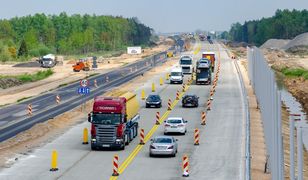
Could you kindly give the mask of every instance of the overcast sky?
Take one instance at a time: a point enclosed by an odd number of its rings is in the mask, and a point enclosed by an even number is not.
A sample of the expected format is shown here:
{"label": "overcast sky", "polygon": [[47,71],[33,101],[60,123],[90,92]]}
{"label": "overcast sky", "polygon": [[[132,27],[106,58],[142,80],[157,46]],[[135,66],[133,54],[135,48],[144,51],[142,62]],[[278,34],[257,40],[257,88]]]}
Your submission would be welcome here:
{"label": "overcast sky", "polygon": [[113,15],[121,15],[125,17],[136,17],[144,23],[159,32],[182,32],[193,31],[197,29],[208,30],[229,30],[231,24],[235,22],[244,22],[245,20],[258,19],[271,16],[275,13],[276,9],[308,9],[308,0],[0,0],[0,19],[39,13],[52,14],[58,14],[64,11],[70,14],[82,14]]}

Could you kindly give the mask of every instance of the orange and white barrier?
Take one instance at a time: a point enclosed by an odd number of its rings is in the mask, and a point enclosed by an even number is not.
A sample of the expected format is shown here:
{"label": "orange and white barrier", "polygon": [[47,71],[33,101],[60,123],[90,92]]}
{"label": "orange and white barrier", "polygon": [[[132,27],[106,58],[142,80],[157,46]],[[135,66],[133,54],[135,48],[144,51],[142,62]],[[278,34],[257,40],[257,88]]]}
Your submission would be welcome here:
{"label": "orange and white barrier", "polygon": [[186,88],[186,86],[183,82],[182,89],[182,91],[185,92]]}
{"label": "orange and white barrier", "polygon": [[114,155],[113,162],[113,172],[112,176],[119,176],[118,167],[119,169],[119,159],[118,155]]}
{"label": "orange and white barrier", "polygon": [[28,106],[28,115],[31,116],[32,116],[32,105],[30,103]]}
{"label": "orange and white barrier", "polygon": [[156,125],[159,125],[161,123],[159,121],[160,117],[160,113],[158,111],[156,114]]}
{"label": "orange and white barrier", "polygon": [[194,131],[194,145],[199,145],[199,129],[196,128]]}
{"label": "orange and white barrier", "polygon": [[185,177],[189,177],[189,160],[187,155],[184,155],[182,159],[182,163],[183,175],[181,176]]}
{"label": "orange and white barrier", "polygon": [[168,99],[168,110],[172,110],[172,106],[171,108],[172,104],[171,99]]}
{"label": "orange and white barrier", "polygon": [[209,99],[207,102],[207,110],[211,110],[211,101]]}
{"label": "orange and white barrier", "polygon": [[176,96],[176,100],[180,100],[179,99],[180,94],[178,90],[177,89]]}
{"label": "orange and white barrier", "polygon": [[142,145],[146,144],[144,142],[144,136],[145,138],[144,133],[144,129],[141,129],[140,132],[140,143],[138,144]]}
{"label": "orange and white barrier", "polygon": [[61,100],[59,95],[56,95],[56,103],[59,104],[60,104],[60,102]]}
{"label": "orange and white barrier", "polygon": [[201,125],[206,125],[206,114],[207,113],[203,112],[201,114]]}
{"label": "orange and white barrier", "polygon": [[97,88],[98,87],[96,78],[94,81],[94,87]]}

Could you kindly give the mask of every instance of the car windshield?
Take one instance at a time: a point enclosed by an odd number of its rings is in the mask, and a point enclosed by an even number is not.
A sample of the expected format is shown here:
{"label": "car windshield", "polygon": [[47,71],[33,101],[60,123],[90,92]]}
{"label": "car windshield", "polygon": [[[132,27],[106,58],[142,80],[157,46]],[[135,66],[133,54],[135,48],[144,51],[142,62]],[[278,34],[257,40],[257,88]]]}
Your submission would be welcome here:
{"label": "car windshield", "polygon": [[171,72],[171,76],[181,76],[181,72]]}
{"label": "car windshield", "polygon": [[172,143],[172,139],[170,138],[155,138],[154,141],[154,143]]}
{"label": "car windshield", "polygon": [[171,119],[167,120],[167,123],[175,124],[179,124],[182,123],[182,120],[178,119]]}
{"label": "car windshield", "polygon": [[159,101],[160,99],[161,98],[157,95],[154,95],[150,96],[146,99],[149,101]]}
{"label": "car windshield", "polygon": [[197,74],[201,76],[199,77],[208,77],[209,73],[209,69],[205,69],[203,70],[197,69]]}
{"label": "car windshield", "polygon": [[121,120],[121,114],[93,114],[93,118],[92,122],[96,124],[115,125],[120,124]]}
{"label": "car windshield", "polygon": [[181,59],[180,62],[180,64],[185,65],[191,65],[192,64],[192,60],[190,59]]}

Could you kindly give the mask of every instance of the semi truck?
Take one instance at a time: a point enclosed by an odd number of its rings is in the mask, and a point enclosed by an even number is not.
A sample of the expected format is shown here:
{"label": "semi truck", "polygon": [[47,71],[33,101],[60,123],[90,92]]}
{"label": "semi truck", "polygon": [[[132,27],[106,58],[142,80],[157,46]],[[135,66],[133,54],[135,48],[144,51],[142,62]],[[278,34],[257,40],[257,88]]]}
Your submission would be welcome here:
{"label": "semi truck", "polygon": [[211,62],[211,68],[212,72],[214,72],[215,66],[215,60],[216,62],[215,53],[213,52],[203,52],[202,54],[202,58],[205,58],[210,60]]}
{"label": "semi truck", "polygon": [[203,58],[196,62],[196,84],[211,84],[211,61],[207,59]]}
{"label": "semi truck", "polygon": [[140,120],[139,109],[139,104],[137,99],[136,94],[130,92],[126,92],[118,97],[97,97],[94,99],[93,110],[92,112],[88,114],[88,120],[91,124],[91,149],[93,150],[101,148],[108,148],[119,149],[124,150],[126,145],[127,145],[137,136],[138,132],[138,121]]}
{"label": "semi truck", "polygon": [[57,60],[55,55],[51,54],[48,54],[44,56],[39,60],[39,62],[41,65],[41,67],[46,68],[50,68],[54,67],[57,63]]}
{"label": "semi truck", "polygon": [[181,55],[180,61],[179,63],[182,69],[183,74],[192,74],[193,70],[192,61],[193,61],[192,57],[187,55],[183,55],[182,57]]}

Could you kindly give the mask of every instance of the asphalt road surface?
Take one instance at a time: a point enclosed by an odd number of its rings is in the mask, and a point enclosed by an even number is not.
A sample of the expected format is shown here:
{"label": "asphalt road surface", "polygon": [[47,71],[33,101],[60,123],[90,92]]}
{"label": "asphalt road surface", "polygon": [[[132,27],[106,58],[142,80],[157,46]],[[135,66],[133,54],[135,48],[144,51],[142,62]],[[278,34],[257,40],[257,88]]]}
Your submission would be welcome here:
{"label": "asphalt road surface", "polygon": [[[149,141],[143,146],[138,145],[140,139],[136,137],[124,151],[90,151],[90,145],[81,145],[82,133],[82,129],[89,126],[88,122],[83,123],[71,129],[62,136],[22,158],[13,167],[0,171],[0,179],[21,179],[25,180],[42,179],[73,179],[77,180],[92,179],[121,179],[130,180],[159,179],[163,180],[190,179],[233,180],[239,180],[243,178],[244,152],[244,109],[242,93],[239,82],[238,75],[232,60],[228,57],[224,49],[217,44],[200,43],[196,43],[194,50],[201,46],[201,51],[191,52],[196,60],[201,57],[201,52],[211,50],[217,53],[220,49],[221,61],[221,69],[218,83],[214,97],[211,111],[207,112],[207,126],[200,125],[201,119],[201,112],[205,110],[205,104],[209,96],[210,86],[198,85],[191,84],[185,94],[195,94],[200,97],[199,101],[200,106],[197,108],[182,108],[181,103],[176,101],[172,111],[167,111],[167,104],[168,98],[175,99],[176,90],[180,90],[182,86],[173,84],[171,85],[167,82],[162,86],[158,86],[159,78],[165,74],[157,75],[143,85],[135,90],[138,96],[143,88],[148,96],[151,90],[151,83],[156,82],[157,86],[156,93],[160,94],[163,100],[163,107],[159,109],[146,109],[142,100],[139,101],[142,105],[140,113],[141,118],[140,123],[140,127],[145,129],[145,135],[154,127],[154,132],[152,137],[163,134],[163,125],[155,126],[155,115],[158,110],[161,115],[165,114],[169,117],[175,116],[182,117],[188,121],[186,135],[173,135],[178,139],[179,149],[176,157],[159,157],[149,158]],[[57,150],[59,154],[58,164],[59,170],[55,172],[50,172],[50,156],[53,149]],[[112,177],[112,159],[115,154],[119,155],[120,167],[120,177]],[[182,157],[184,154],[188,155],[190,164],[189,177],[182,177]],[[200,128],[200,146],[194,146],[193,137],[195,128]]]}

